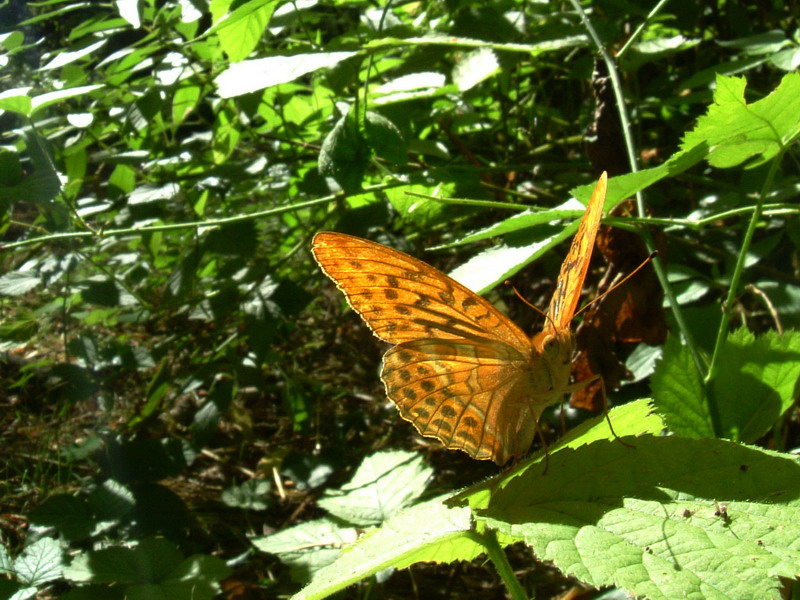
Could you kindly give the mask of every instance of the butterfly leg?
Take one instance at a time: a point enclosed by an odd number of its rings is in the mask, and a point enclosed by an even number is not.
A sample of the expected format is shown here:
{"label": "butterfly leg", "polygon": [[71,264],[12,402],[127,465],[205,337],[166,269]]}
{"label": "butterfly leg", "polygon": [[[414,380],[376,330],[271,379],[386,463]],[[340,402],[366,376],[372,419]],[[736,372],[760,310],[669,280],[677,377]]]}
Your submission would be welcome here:
{"label": "butterfly leg", "polygon": [[567,429],[566,427],[565,404],[563,395],[560,404],[560,408],[559,412],[561,428],[561,436],[565,435]]}
{"label": "butterfly leg", "polygon": [[610,419],[609,412],[606,389],[604,381],[602,377],[597,376],[600,382],[601,386],[601,393],[603,401],[604,413],[609,426],[610,431],[617,441],[626,446],[630,448],[635,448],[636,446],[630,443],[624,441],[618,436],[614,430],[612,423]]}
{"label": "butterfly leg", "polygon": [[[601,394],[603,401],[603,410],[611,432],[615,439],[623,445],[634,449],[636,446],[622,440],[616,433],[610,420],[606,387],[603,379],[600,375],[596,375],[588,379],[573,384],[567,387],[563,393],[570,394],[597,380],[599,380],[601,387]],[[563,417],[563,409],[562,411],[562,419]]]}
{"label": "butterfly leg", "polygon": [[544,469],[542,472],[542,476],[545,476],[547,474],[549,467],[549,455],[548,446],[542,430],[537,419],[535,425],[536,431],[540,439],[542,444],[542,448],[544,452],[544,462],[545,464]]}

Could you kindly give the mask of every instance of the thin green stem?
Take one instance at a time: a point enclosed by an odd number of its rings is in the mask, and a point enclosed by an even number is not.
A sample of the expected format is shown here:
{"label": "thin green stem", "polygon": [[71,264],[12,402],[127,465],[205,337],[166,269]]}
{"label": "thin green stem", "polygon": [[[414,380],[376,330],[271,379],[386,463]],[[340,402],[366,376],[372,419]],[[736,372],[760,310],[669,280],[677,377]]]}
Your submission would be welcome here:
{"label": "thin green stem", "polygon": [[[638,172],[638,164],[623,91],[618,71],[615,62],[606,49],[580,4],[578,0],[570,0],[573,6],[580,16],[590,36],[600,53],[608,71],[616,101],[631,172]],[[654,270],[667,299],[676,322],[687,344],[698,372],[702,374],[705,370],[702,358],[696,347],[690,330],[684,318],[676,297],[668,280],[667,274],[659,257],[655,257],[652,262]],[[652,236],[646,228],[642,227],[639,231],[648,251],[652,253],[656,248]],[[646,209],[643,194],[639,190],[636,194],[637,212],[641,215],[646,215]]]}
{"label": "thin green stem", "polygon": [[743,274],[746,259],[753,236],[761,217],[765,199],[772,186],[783,152],[779,152],[773,160],[753,212],[741,246],[733,272],[727,296],[723,305],[722,315],[710,364],[705,379],[707,385],[715,376],[721,349],[727,337],[728,328],[732,314],[732,309],[739,292],[740,282]]}
{"label": "thin green stem", "polygon": [[483,546],[489,559],[493,563],[513,600],[528,600],[528,597],[515,575],[504,551],[498,541],[494,530],[488,529],[481,536],[479,533],[479,541]]}
{"label": "thin green stem", "polygon": [[[439,197],[423,194],[416,192],[406,191],[405,194],[409,196],[416,197],[444,204],[449,204],[478,207],[505,210],[523,211],[538,208],[534,206],[515,203],[483,200],[477,200],[458,198],[449,198]],[[579,214],[576,210],[576,214]]]}
{"label": "thin green stem", "polygon": [[[291,212],[329,203],[335,200],[338,196],[334,194],[321,198],[233,217],[154,226],[113,229],[98,231],[87,231],[52,233],[24,240],[3,245],[0,249],[6,251],[14,249],[58,240],[95,238],[99,239],[104,238],[115,237],[198,228],[218,227],[235,223]],[[376,191],[398,186],[396,182],[364,187],[364,192]]]}
{"label": "thin green stem", "polygon": [[647,25],[663,7],[669,0],[659,0],[659,1],[647,16],[644,21],[640,24],[618,53],[617,54],[617,60],[620,60],[629,49],[639,38]]}

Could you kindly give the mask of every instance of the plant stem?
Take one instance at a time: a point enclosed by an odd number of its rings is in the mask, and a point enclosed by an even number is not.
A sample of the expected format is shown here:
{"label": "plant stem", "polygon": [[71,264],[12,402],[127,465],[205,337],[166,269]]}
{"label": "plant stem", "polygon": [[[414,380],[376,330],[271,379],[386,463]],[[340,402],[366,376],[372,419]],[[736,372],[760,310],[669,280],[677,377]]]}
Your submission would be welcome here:
{"label": "plant stem", "polygon": [[[1,245],[0,250],[6,251],[26,246],[58,240],[88,238],[104,238],[131,235],[140,235],[148,233],[198,228],[216,227],[299,210],[332,202],[339,196],[335,194],[317,199],[232,217],[155,226],[137,227],[96,231],[85,231],[52,233],[21,241]],[[388,183],[372,186],[364,186],[364,192],[371,192],[397,186],[397,183]]]}
{"label": "plant stem", "polygon": [[618,61],[640,37],[645,27],[669,0],[660,0],[651,11],[644,20],[634,32],[617,54]]}
{"label": "plant stem", "polygon": [[528,597],[514,574],[510,564],[504,551],[498,542],[495,531],[491,529],[487,529],[481,536],[479,533],[479,541],[485,548],[488,558],[492,561],[511,596],[513,600],[528,600]]}
{"label": "plant stem", "polygon": [[[636,159],[635,146],[630,132],[631,128],[625,105],[625,99],[615,61],[609,54],[582,8],[578,0],[570,0],[575,9],[581,17],[586,28],[599,51],[607,67],[618,109],[630,167],[632,173],[638,172],[638,164]],[[660,258],[656,256],[652,262],[654,270],[667,299],[676,322],[687,344],[698,372],[702,374],[705,370],[703,361],[697,349],[692,336],[668,279]],[[656,248],[652,237],[647,229],[642,227],[639,231],[648,251],[652,253]],[[643,195],[640,190],[636,195],[637,210],[641,218],[647,214]]]}
{"label": "plant stem", "polygon": [[[704,380],[707,386],[713,379],[716,374],[720,351],[727,337],[727,332],[731,317],[733,304],[737,297],[747,255],[754,233],[762,215],[765,199],[772,186],[783,152],[782,150],[773,159],[768,173],[754,209],[740,249],[731,279],[728,293],[723,305],[721,319],[710,364]],[[707,394],[709,398],[713,395]]]}

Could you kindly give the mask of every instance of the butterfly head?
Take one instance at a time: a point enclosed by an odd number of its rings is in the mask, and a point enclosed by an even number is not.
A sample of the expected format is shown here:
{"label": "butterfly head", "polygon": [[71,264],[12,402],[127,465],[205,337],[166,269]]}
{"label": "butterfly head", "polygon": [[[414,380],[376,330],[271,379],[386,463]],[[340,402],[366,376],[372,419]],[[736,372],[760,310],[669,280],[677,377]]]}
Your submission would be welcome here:
{"label": "butterfly head", "polygon": [[575,335],[568,329],[562,329],[544,328],[546,329],[533,337],[532,344],[536,352],[546,361],[552,365],[569,365],[575,350]]}

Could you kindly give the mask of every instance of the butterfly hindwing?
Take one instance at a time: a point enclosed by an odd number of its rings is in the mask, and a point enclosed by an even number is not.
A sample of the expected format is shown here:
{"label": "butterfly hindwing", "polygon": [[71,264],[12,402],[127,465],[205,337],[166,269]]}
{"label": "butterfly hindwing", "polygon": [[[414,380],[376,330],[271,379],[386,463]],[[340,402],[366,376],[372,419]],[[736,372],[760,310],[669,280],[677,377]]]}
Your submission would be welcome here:
{"label": "butterfly hindwing", "polygon": [[428,264],[380,244],[339,233],[321,232],[314,237],[312,253],[326,275],[343,291],[349,303],[380,339],[395,345],[386,352],[381,376],[388,396],[397,406],[403,418],[411,422],[423,436],[438,438],[447,448],[463,450],[476,459],[490,459],[502,466],[510,457],[522,457],[531,445],[543,410],[587,382],[570,385],[570,367],[575,341],[570,327],[588,268],[605,198],[607,177],[601,175],[560,272],[543,330],[531,338],[487,301]]}
{"label": "butterfly hindwing", "polygon": [[398,344],[385,354],[381,377],[385,384],[387,396],[396,404],[403,418],[411,422],[422,436],[438,438],[447,448],[463,450],[477,459],[491,459],[502,465],[512,456],[518,457],[525,453],[532,442],[539,414],[533,414],[536,405],[530,401],[530,383],[526,376],[530,357],[503,343],[491,339],[446,341],[437,339],[420,339]]}

